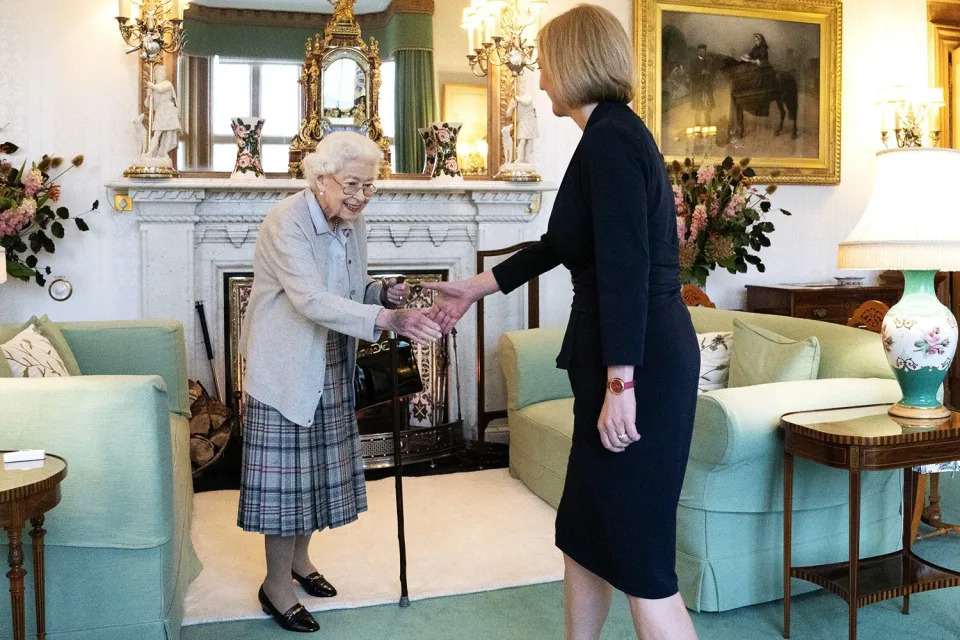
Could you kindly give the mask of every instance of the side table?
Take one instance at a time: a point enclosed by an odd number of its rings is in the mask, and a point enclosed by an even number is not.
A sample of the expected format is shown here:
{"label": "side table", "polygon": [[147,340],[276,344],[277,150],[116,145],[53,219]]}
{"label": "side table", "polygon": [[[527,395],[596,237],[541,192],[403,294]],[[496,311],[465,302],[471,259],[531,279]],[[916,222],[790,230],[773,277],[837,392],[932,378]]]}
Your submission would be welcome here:
{"label": "side table", "polygon": [[[947,418],[931,421],[905,420],[887,415],[889,404],[785,414],[780,421],[785,433],[783,466],[784,480],[784,535],[783,558],[784,600],[784,638],[790,638],[790,598],[791,578],[799,578],[819,585],[844,599],[848,604],[849,640],[856,640],[858,608],[871,603],[903,596],[903,614],[909,614],[909,594],[960,585],[960,573],[930,563],[912,553],[911,519],[915,501],[916,475],[911,468],[917,465],[960,459],[960,413],[954,412]],[[791,567],[792,492],[794,455],[832,467],[846,469],[849,474],[849,558],[847,562],[805,567]],[[861,560],[859,550],[861,472],[866,471],[904,469],[903,522],[902,550]]]}
{"label": "side table", "polygon": [[44,514],[58,504],[61,496],[60,483],[67,474],[67,462],[59,456],[47,454],[41,465],[31,468],[20,468],[0,462],[0,524],[7,532],[9,540],[9,561],[10,571],[6,574],[10,581],[12,619],[14,640],[25,640],[24,578],[26,571],[23,567],[22,533],[27,520],[32,526],[30,533],[32,540],[37,633],[38,640],[45,640],[44,561]]}

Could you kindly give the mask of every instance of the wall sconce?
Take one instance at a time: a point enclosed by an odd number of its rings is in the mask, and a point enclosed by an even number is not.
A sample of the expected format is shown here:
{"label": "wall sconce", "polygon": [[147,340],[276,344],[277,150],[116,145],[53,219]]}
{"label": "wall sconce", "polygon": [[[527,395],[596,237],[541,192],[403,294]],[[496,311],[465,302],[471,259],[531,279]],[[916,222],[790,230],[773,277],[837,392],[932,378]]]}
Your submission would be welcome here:
{"label": "wall sconce", "polygon": [[[903,86],[891,86],[881,90],[877,104],[881,113],[881,139],[885,148],[889,148],[891,144],[889,133],[893,131],[896,148],[931,146],[937,146],[939,142],[939,109],[945,105],[942,88],[909,89]],[[928,144],[924,143],[926,137]]]}

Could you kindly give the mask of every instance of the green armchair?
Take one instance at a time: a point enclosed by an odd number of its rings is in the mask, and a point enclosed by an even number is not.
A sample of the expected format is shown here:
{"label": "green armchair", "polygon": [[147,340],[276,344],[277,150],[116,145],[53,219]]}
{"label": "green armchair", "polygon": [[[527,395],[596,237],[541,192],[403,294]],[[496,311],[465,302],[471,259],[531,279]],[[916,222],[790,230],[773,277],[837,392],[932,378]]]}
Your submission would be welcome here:
{"label": "green armchair", "polygon": [[[703,308],[688,308],[697,332],[732,331],[734,318],[800,340],[816,334],[821,344],[820,379],[714,390],[698,396],[691,451],[677,515],[677,572],[686,606],[697,611],[721,611],[782,598],[782,435],[779,418],[786,412],[897,401],[901,396],[876,333],[816,321]],[[554,367],[563,332],[557,328],[508,332],[501,337],[499,354],[507,385],[511,473],[555,508],[560,500],[572,434],[572,395],[566,373]],[[795,564],[814,564],[847,559],[847,475],[842,471],[799,460],[795,467],[793,552]],[[861,553],[865,556],[889,552],[900,547],[902,484],[899,471],[864,474],[862,493]],[[797,582],[795,593],[818,588],[812,584]]]}
{"label": "green armchair", "polygon": [[[68,474],[62,485],[62,502],[46,516],[46,627],[50,640],[175,640],[179,638],[185,588],[201,569],[189,536],[193,492],[189,456],[189,407],[184,340],[181,325],[170,321],[147,320],[139,321],[62,323],[61,329],[84,375],[67,378],[0,379],[0,449],[41,448],[67,458]],[[27,588],[27,635],[34,629],[30,546],[24,544]],[[11,638],[9,598],[0,598],[0,639]],[[0,324],[0,343],[15,335],[20,327]],[[6,546],[6,534],[0,531],[0,543]]]}

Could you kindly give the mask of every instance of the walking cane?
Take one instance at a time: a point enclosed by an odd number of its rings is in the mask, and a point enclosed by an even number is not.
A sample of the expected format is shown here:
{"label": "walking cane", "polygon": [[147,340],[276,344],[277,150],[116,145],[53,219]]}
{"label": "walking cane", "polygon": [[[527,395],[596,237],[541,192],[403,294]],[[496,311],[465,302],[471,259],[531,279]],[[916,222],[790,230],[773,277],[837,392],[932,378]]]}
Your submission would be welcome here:
{"label": "walking cane", "polygon": [[404,519],[402,473],[401,442],[401,426],[402,420],[398,384],[398,372],[399,365],[397,337],[391,330],[388,334],[391,356],[391,377],[394,447],[395,477],[395,490],[397,513],[401,593],[399,604],[401,608],[409,607],[406,567],[406,553]]}

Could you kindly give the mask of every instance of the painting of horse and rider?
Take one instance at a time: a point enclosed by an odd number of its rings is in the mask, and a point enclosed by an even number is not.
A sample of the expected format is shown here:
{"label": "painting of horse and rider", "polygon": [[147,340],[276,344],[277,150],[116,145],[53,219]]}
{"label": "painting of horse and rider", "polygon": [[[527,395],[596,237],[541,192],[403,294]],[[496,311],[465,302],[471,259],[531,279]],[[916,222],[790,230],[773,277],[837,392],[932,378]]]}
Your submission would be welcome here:
{"label": "painting of horse and rider", "polygon": [[[662,30],[661,147],[666,155],[690,155],[698,142],[712,155],[795,157],[815,157],[819,156],[821,46],[819,24],[677,11],[663,13]],[[702,135],[691,136],[693,128]]]}

